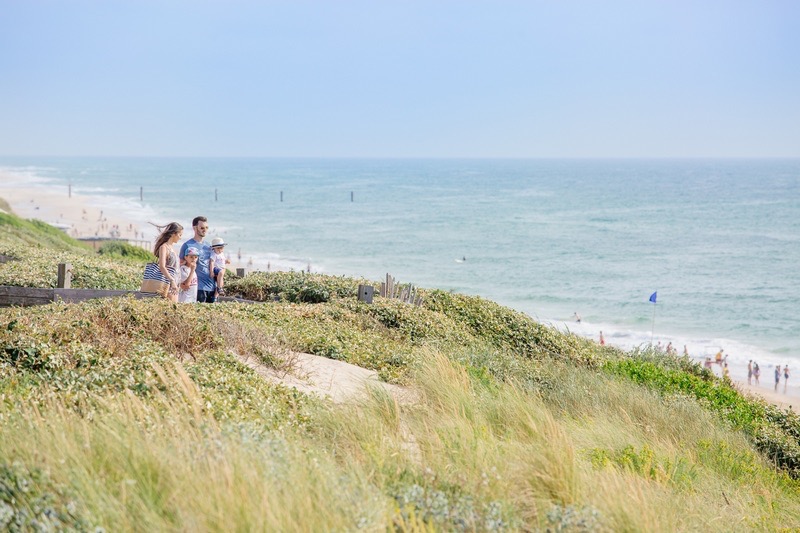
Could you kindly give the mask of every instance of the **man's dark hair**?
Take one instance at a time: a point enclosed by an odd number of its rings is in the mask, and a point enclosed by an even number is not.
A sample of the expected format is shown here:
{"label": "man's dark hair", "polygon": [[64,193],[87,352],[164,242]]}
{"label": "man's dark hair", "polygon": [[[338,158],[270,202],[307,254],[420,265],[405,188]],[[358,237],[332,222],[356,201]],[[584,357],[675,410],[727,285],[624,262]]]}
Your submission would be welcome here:
{"label": "man's dark hair", "polygon": [[197,226],[199,222],[207,222],[207,218],[204,216],[198,216],[193,219],[192,224],[193,227]]}

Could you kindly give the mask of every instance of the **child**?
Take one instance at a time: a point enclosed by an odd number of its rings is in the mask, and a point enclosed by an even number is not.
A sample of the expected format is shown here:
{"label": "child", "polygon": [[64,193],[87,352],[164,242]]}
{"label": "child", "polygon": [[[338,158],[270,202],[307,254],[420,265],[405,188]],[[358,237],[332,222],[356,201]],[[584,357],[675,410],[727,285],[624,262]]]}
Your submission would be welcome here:
{"label": "child", "polygon": [[223,252],[225,244],[222,238],[214,238],[211,245],[212,251],[210,262],[210,269],[211,267],[213,277],[217,285],[217,295],[224,295],[224,276],[226,269],[226,264],[230,263]]}
{"label": "child", "polygon": [[197,295],[198,285],[196,272],[195,272],[199,255],[199,250],[193,247],[189,247],[186,252],[183,265],[181,267],[181,277],[180,290],[178,298],[178,302],[189,303],[195,303],[197,300]]}

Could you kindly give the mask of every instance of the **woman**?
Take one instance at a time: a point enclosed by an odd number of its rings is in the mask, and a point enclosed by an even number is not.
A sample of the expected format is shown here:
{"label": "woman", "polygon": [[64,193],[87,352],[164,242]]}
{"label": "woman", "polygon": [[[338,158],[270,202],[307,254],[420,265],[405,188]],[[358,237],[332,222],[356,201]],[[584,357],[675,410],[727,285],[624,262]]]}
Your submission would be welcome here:
{"label": "woman", "polygon": [[164,226],[155,226],[162,231],[155,243],[154,252],[158,260],[158,265],[161,272],[169,281],[170,285],[166,297],[173,302],[178,302],[178,288],[179,280],[178,276],[179,268],[177,255],[174,251],[173,247],[182,236],[183,227],[175,221]]}

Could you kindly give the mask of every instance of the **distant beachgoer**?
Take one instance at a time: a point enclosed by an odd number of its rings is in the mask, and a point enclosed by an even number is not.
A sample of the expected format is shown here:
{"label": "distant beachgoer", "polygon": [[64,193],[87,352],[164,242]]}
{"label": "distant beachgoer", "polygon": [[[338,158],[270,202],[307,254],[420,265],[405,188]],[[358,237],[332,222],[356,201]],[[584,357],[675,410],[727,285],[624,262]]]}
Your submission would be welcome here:
{"label": "distant beachgoer", "polygon": [[194,218],[192,223],[194,232],[193,238],[183,243],[180,252],[180,260],[185,260],[186,251],[191,247],[196,248],[199,253],[195,270],[198,282],[197,289],[197,301],[200,303],[213,303],[216,301],[215,294],[215,284],[210,269],[211,247],[202,240],[208,232],[208,225],[207,218],[203,216],[198,216]]}
{"label": "distant beachgoer", "polygon": [[241,261],[241,248],[239,248],[237,254],[237,258],[240,263]]}
{"label": "distant beachgoer", "polygon": [[199,254],[199,250],[194,247],[189,247],[184,258],[184,263],[181,267],[181,280],[178,301],[182,303],[193,303],[197,302],[197,291],[198,287],[197,276],[195,271]]}
{"label": "distant beachgoer", "polygon": [[672,354],[673,350],[673,347],[671,341],[670,341],[667,346],[666,349],[666,353],[668,354]]}
{"label": "distant beachgoer", "polygon": [[753,377],[757,386],[760,384],[760,368],[758,364],[754,362],[753,371]]}
{"label": "distant beachgoer", "polygon": [[776,365],[775,370],[775,387],[774,389],[776,393],[778,389],[778,385],[780,381],[780,377],[781,371],[780,365]]}
{"label": "distant beachgoer", "polygon": [[708,356],[706,356],[704,363],[704,367],[708,369],[711,369],[713,364],[710,357]]}
{"label": "distant beachgoer", "polygon": [[169,286],[168,291],[165,297],[174,302],[178,301],[178,271],[179,263],[173,247],[182,236],[183,227],[175,221],[164,226],[156,226],[162,231],[155,242],[153,253],[157,256],[159,269],[169,282]]}
{"label": "distant beachgoer", "polygon": [[722,369],[723,375],[723,379],[729,379],[729,370],[727,362],[726,361],[723,365],[723,371]]}
{"label": "distant beachgoer", "polygon": [[689,351],[688,353],[687,345],[684,345],[683,350],[683,355],[687,357],[689,356]]}
{"label": "distant beachgoer", "polygon": [[752,385],[753,368],[753,364],[752,360],[749,360],[747,367],[748,371],[748,385]]}
{"label": "distant beachgoer", "polygon": [[788,392],[787,391],[788,382],[789,376],[789,369],[788,365],[789,364],[785,365],[783,370],[784,376],[784,393]]}
{"label": "distant beachgoer", "polygon": [[581,323],[581,316],[576,312],[574,314],[575,321],[578,323]]}
{"label": "distant beachgoer", "polygon": [[216,284],[216,295],[224,295],[224,277],[226,270],[226,265],[230,263],[230,260],[224,255],[224,247],[226,244],[222,238],[213,238],[211,245],[212,252],[210,260],[210,267],[213,273],[213,277]]}
{"label": "distant beachgoer", "polygon": [[601,332],[600,330],[599,339],[600,346],[605,345],[605,341],[602,330]]}
{"label": "distant beachgoer", "polygon": [[721,349],[717,352],[717,353],[715,357],[715,362],[720,365],[722,365],[723,351],[725,350]]}

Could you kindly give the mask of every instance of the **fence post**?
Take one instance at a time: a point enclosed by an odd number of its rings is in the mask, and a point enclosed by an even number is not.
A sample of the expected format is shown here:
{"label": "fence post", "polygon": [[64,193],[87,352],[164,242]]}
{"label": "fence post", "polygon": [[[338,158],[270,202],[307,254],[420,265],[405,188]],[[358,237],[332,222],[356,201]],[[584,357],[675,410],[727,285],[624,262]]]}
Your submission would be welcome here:
{"label": "fence post", "polygon": [[358,285],[358,301],[364,302],[368,304],[372,304],[373,300],[374,288],[370,285]]}
{"label": "fence post", "polygon": [[68,289],[71,287],[72,267],[71,263],[59,263],[58,267],[57,288],[61,288]]}
{"label": "fence post", "polygon": [[236,275],[239,277],[245,277],[247,273],[247,272],[246,268],[238,267],[240,268],[236,268]]}

